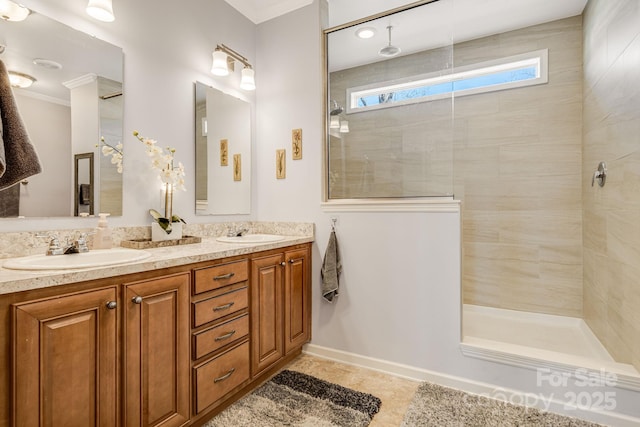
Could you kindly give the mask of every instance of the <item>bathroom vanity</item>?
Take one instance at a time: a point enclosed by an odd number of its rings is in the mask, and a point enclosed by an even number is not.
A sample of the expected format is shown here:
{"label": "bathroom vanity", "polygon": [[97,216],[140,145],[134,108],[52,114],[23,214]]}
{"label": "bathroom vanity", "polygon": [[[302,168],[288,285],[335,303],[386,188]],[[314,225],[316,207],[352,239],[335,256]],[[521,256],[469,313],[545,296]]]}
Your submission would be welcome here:
{"label": "bathroom vanity", "polygon": [[115,267],[49,272],[19,272],[0,269],[0,426],[18,425],[23,426],[53,425],[76,426],[169,426],[202,425],[215,414],[251,390],[298,355],[311,335],[311,237],[297,236],[275,243],[252,245],[222,243],[206,238],[201,244],[148,250],[153,254],[145,260]]}

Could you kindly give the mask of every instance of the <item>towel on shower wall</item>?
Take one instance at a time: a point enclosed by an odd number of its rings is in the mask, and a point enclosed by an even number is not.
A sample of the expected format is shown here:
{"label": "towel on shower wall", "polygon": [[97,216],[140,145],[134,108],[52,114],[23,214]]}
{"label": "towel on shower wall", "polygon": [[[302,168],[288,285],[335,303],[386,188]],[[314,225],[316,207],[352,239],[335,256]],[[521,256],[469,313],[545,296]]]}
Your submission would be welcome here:
{"label": "towel on shower wall", "polygon": [[338,296],[339,284],[339,277],[342,271],[342,267],[339,252],[337,238],[334,230],[332,230],[325,253],[321,269],[322,285],[322,292],[323,298],[329,302],[333,302],[334,298]]}
{"label": "towel on shower wall", "polygon": [[42,171],[39,159],[34,147],[31,143],[21,118],[14,98],[7,71],[3,62],[0,59],[0,113],[1,119],[0,126],[0,189],[6,188]]}

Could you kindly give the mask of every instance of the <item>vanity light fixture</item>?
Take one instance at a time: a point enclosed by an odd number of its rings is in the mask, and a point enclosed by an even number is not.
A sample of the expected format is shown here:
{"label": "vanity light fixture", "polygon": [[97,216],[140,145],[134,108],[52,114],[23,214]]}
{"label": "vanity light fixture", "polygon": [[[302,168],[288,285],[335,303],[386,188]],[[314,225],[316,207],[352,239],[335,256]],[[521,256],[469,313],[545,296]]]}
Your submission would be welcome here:
{"label": "vanity light fixture", "polygon": [[339,132],[342,133],[349,133],[349,126],[348,121],[344,120],[341,120],[340,123]]}
{"label": "vanity light fixture", "polygon": [[228,47],[223,44],[218,44],[212,54],[213,60],[211,71],[215,76],[225,76],[229,75],[230,71],[234,71],[234,64],[236,60],[244,65],[241,74],[240,88],[249,91],[255,90],[255,72],[252,67],[247,58]]}
{"label": "vanity light fixture", "polygon": [[112,4],[112,0],[89,0],[86,10],[87,14],[96,19],[105,22],[111,22],[115,20]]}
{"label": "vanity light fixture", "polygon": [[29,75],[23,73],[12,71],[8,71],[9,78],[11,86],[19,88],[27,88],[31,86],[36,80],[35,78]]}
{"label": "vanity light fixture", "polygon": [[362,27],[357,30],[356,31],[355,33],[358,38],[364,39],[368,39],[373,37],[376,33],[376,29],[372,27]]}
{"label": "vanity light fixture", "polygon": [[31,12],[29,9],[21,5],[17,4],[12,1],[8,0],[0,0],[0,18],[7,21],[23,21],[28,17]]}
{"label": "vanity light fixture", "polygon": [[330,128],[332,129],[336,129],[340,128],[340,120],[338,116],[331,116],[330,119]]}

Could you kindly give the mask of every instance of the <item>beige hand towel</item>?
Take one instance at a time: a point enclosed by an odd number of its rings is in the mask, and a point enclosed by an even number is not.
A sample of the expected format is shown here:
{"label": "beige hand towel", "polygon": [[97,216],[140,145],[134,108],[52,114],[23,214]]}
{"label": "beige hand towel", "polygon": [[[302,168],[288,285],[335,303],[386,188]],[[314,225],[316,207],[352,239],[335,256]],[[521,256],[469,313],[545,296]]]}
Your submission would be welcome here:
{"label": "beige hand towel", "polygon": [[323,298],[329,302],[333,302],[333,299],[338,296],[339,284],[339,277],[342,271],[342,267],[339,252],[337,238],[334,230],[330,235],[328,244],[325,253],[321,270],[322,284],[322,292]]}
{"label": "beige hand towel", "polygon": [[1,118],[0,139],[0,189],[6,188],[42,171],[39,159],[34,147],[31,143],[21,118],[14,98],[7,71],[3,62],[0,60],[0,114]]}

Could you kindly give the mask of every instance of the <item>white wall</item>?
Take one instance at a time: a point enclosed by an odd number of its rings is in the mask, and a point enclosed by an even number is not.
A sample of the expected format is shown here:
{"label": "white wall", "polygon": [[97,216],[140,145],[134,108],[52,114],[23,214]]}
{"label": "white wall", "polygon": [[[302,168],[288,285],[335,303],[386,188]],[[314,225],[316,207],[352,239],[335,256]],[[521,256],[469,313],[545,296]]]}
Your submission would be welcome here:
{"label": "white wall", "polygon": [[[90,18],[84,11],[87,1],[55,2],[44,0],[23,0],[23,4],[75,28],[84,31],[123,48],[124,54],[124,175],[124,216],[109,218],[112,226],[142,225],[149,224],[151,220],[147,213],[149,208],[161,209],[160,185],[145,156],[143,146],[132,135],[132,130],[138,130],[143,135],[157,139],[162,146],[170,145],[177,148],[176,158],[184,163],[187,174],[187,193],[176,193],[173,210],[189,223],[222,221],[230,217],[195,217],[194,169],[194,82],[197,80],[238,96],[252,103],[256,95],[239,90],[240,70],[236,66],[236,75],[218,79],[210,73],[211,53],[217,44],[223,43],[244,55],[251,62],[255,61],[255,25],[223,1],[196,0],[189,2],[189,7],[175,7],[174,3],[143,0],[131,2],[114,2],[115,22],[101,23]],[[85,228],[89,220],[94,227],[96,219],[52,218],[48,219],[0,220],[0,231],[27,231],[63,228]],[[253,219],[255,214],[234,218]],[[256,65],[256,77],[259,81],[260,71]]]}
{"label": "white wall", "polygon": [[[69,107],[48,101],[22,95],[16,90],[15,95],[17,105],[29,134],[30,138],[36,149],[43,168],[43,172],[28,178],[29,185],[20,185],[20,215],[29,216],[41,216],[45,211],[57,215],[73,215],[73,208],[71,202],[73,198],[73,158],[71,154],[71,116]],[[23,220],[3,219],[0,224],[11,223]],[[46,182],[53,182],[55,191],[47,187]]]}
{"label": "white wall", "polygon": [[[493,385],[495,393],[504,388],[519,390],[542,399],[554,398],[563,401],[569,391],[594,393],[602,390],[577,388],[570,379],[568,388],[551,387],[544,382],[538,384],[536,370],[513,367],[463,356],[460,350],[460,218],[458,213],[326,213],[321,208],[323,126],[322,99],[321,22],[326,22],[324,7],[316,0],[312,5],[259,25],[257,50],[259,66],[262,72],[257,95],[257,144],[256,171],[259,187],[257,215],[260,220],[289,220],[312,221],[316,223],[316,240],[313,253],[313,347],[328,348],[334,354],[349,354],[383,360],[388,363],[406,365],[436,374],[440,379],[450,376],[464,379],[457,384],[473,390],[477,382]],[[320,289],[320,268],[331,225],[330,217],[338,217],[337,229],[344,269],[341,284],[341,294],[333,305],[322,301]],[[640,417],[640,410],[635,403],[640,397],[639,393],[616,389],[616,411]],[[298,126],[303,129],[303,160],[292,162],[290,154],[290,131]],[[275,151],[279,148],[287,148],[287,180],[275,180]]]}

